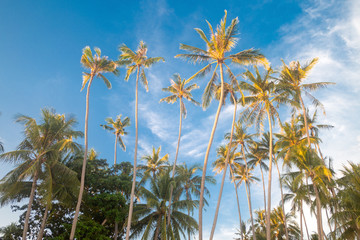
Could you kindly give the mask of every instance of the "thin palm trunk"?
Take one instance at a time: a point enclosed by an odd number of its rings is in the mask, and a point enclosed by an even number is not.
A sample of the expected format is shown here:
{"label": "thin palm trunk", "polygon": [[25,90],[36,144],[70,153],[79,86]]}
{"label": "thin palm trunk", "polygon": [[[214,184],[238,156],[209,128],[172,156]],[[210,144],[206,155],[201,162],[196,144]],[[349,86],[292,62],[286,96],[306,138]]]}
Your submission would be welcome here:
{"label": "thin palm trunk", "polygon": [[46,205],[42,221],[40,230],[38,235],[37,240],[39,240],[43,239],[43,235],[47,219],[49,208],[49,204],[46,204]]}
{"label": "thin palm trunk", "polygon": [[266,221],[266,232],[267,240],[271,240],[271,229],[270,222],[271,204],[271,190],[272,172],[272,129],[272,124],[269,109],[267,109],[267,112],[269,124],[270,141],[269,144],[269,166],[268,185],[268,194],[267,198],[268,198],[267,204],[267,208]]}
{"label": "thin palm trunk", "polygon": [[35,194],[36,186],[38,177],[38,173],[36,172],[34,176],[34,177],[33,181],[30,195],[29,200],[29,202],[25,218],[24,227],[23,232],[22,239],[26,239],[28,228],[29,219],[33,202]]}
{"label": "thin palm trunk", "polygon": [[140,68],[138,65],[137,70],[136,86],[135,103],[135,147],[134,160],[133,175],[133,179],[131,192],[130,203],[128,218],[127,228],[126,233],[126,240],[129,240],[132,217],[133,211],[133,205],[135,189],[136,181],[136,174],[137,168],[136,163],[137,165],[137,157],[138,137],[138,84]]}
{"label": "thin palm trunk", "polygon": [[300,208],[300,237],[301,235],[300,240],[303,240],[303,228],[302,213],[303,209],[302,208],[302,201],[301,199]]}
{"label": "thin palm trunk", "polygon": [[[182,124],[182,114],[183,116],[182,109],[182,100],[180,97],[179,101],[180,105],[180,113],[179,128],[179,132],[177,146],[174,162],[172,172],[172,179],[174,179],[175,172],[177,160],[180,143],[181,136]],[[170,217],[172,201],[173,189],[173,185],[171,185],[170,190],[169,207],[169,209],[167,219],[167,225],[171,224],[170,223]]]}
{"label": "thin palm trunk", "polygon": [[114,240],[117,240],[118,236],[118,222],[115,221],[114,234]]}
{"label": "thin palm trunk", "polygon": [[316,213],[317,221],[317,226],[318,230],[319,240],[323,240],[322,222],[321,211],[321,205],[319,193],[317,187],[313,181],[313,185],[316,196],[316,200],[317,214]]}
{"label": "thin palm trunk", "polygon": [[114,167],[117,163],[117,146],[118,136],[116,133],[115,137],[115,141],[114,152]]}
{"label": "thin palm trunk", "polygon": [[326,207],[325,210],[325,211],[328,223],[329,228],[331,233],[333,232],[332,229],[332,227],[330,221],[329,215]]}
{"label": "thin palm trunk", "polygon": [[213,126],[209,141],[206,152],[204,162],[202,177],[199,204],[199,240],[202,240],[202,213],[203,203],[204,193],[205,181],[207,164],[210,151],[212,143],[218,120],[222,106],[224,96],[224,85],[223,72],[223,68],[222,63],[219,63],[220,67],[221,85],[221,93],[218,107]]}
{"label": "thin palm trunk", "polygon": [[82,168],[81,180],[79,193],[73,222],[70,236],[70,240],[73,240],[75,235],[76,227],[80,210],[81,203],[84,190],[85,179],[86,167],[87,160],[88,142],[88,127],[89,107],[89,101],[90,89],[92,81],[95,75],[91,74],[91,76],[90,80],[88,84],[86,98],[86,103],[85,124],[84,139],[85,143],[84,156]]}
{"label": "thin palm trunk", "polygon": [[[186,195],[186,199],[189,201],[191,199],[190,196],[188,189],[189,188],[185,188]],[[188,229],[188,240],[191,240],[191,236],[190,229]],[[190,216],[190,210],[188,207],[187,211],[188,209],[188,216]]]}
{"label": "thin palm trunk", "polygon": [[305,216],[303,210],[303,208],[301,214],[303,218],[306,231],[308,239],[310,239],[310,237],[307,225]]}
{"label": "thin palm trunk", "polygon": [[240,207],[239,199],[238,195],[237,186],[234,180],[234,185],[236,196],[238,211],[240,226],[240,228],[241,240],[243,240],[243,230],[241,226],[242,224],[241,214]]}
{"label": "thin palm trunk", "polygon": [[[229,156],[231,151],[233,135],[235,122],[236,116],[237,105],[234,96],[232,96],[234,103],[234,110],[232,124],[230,136],[230,140],[228,146],[228,148],[225,160],[225,166],[221,184],[220,190],[217,203],[216,209],[210,236],[210,240],[212,240],[214,235],[215,230],[218,216],[219,208],[220,206],[223,189],[224,184],[227,170],[229,160]],[[240,230],[241,228],[241,220],[240,222]]]}
{"label": "thin palm trunk", "polygon": [[254,224],[252,212],[251,198],[250,187],[246,181],[245,184],[247,196],[248,203],[249,207],[249,211],[251,220],[252,228],[253,236],[253,240],[256,240],[256,237]]}
{"label": "thin palm trunk", "polygon": [[158,240],[159,233],[160,231],[161,219],[161,215],[159,215],[158,219],[157,226],[154,237],[154,240]]}
{"label": "thin palm trunk", "polygon": [[309,132],[307,119],[305,106],[302,99],[301,94],[299,96],[302,108],[304,120],[306,132],[309,148],[311,147],[311,144]]}
{"label": "thin palm trunk", "polygon": [[276,164],[277,170],[279,179],[281,195],[282,207],[284,218],[283,217],[285,228],[285,230],[286,240],[289,240],[288,229],[287,225],[287,221],[285,212],[284,201],[283,190],[282,185],[281,176],[277,161],[275,162]]}
{"label": "thin palm trunk", "polygon": [[260,168],[262,179],[263,190],[264,206],[265,222],[268,220],[266,220],[267,210],[266,197],[265,182],[264,177],[263,170],[261,166],[261,162],[260,164]]}

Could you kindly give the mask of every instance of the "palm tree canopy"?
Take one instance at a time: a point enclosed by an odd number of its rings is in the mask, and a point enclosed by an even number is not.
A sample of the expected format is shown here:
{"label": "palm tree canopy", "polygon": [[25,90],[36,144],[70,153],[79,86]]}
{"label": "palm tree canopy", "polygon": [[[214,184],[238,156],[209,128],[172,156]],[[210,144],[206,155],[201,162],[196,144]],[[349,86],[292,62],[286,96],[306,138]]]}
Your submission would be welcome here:
{"label": "palm tree canopy", "polygon": [[[170,79],[171,85],[171,86],[162,89],[163,91],[168,92],[172,95],[169,96],[161,99],[160,102],[174,103],[179,99],[185,98],[187,100],[195,104],[196,105],[200,105],[200,103],[193,99],[193,97],[191,93],[192,90],[199,88],[200,87],[196,84],[190,84],[192,85],[186,87],[186,85],[189,81],[185,79],[181,79],[180,75],[178,74],[174,74],[173,79]],[[180,105],[181,111],[183,115],[182,117],[186,118],[187,112],[185,105],[183,101],[180,101]]]}
{"label": "palm tree canopy", "polygon": [[147,50],[148,52],[147,45],[142,41],[140,41],[140,43],[136,52],[133,51],[123,43],[120,47],[119,45],[119,50],[121,53],[117,62],[116,63],[121,66],[126,65],[127,70],[125,78],[125,81],[128,81],[129,78],[132,73],[134,73],[138,68],[140,72],[140,78],[147,91],[148,91],[148,82],[143,68],[148,68],[155,63],[161,61],[165,62],[164,58],[160,57],[155,57],[151,58],[147,57]]}
{"label": "palm tree canopy", "polygon": [[87,46],[83,49],[83,53],[81,57],[81,63],[84,68],[90,70],[90,73],[86,72],[83,72],[83,79],[81,91],[82,91],[88,82],[88,81],[94,77],[98,77],[102,79],[107,87],[107,88],[111,89],[111,84],[109,80],[103,75],[103,73],[110,72],[115,73],[113,74],[118,75],[119,72],[117,68],[117,64],[113,61],[109,60],[107,56],[101,56],[101,50],[98,48],[94,47],[95,54],[93,55],[91,50],[89,46]]}
{"label": "palm tree canopy", "polygon": [[106,118],[105,120],[107,124],[103,125],[99,125],[102,127],[106,130],[111,131],[118,139],[118,141],[123,150],[126,151],[126,147],[121,137],[121,136],[126,135],[127,135],[127,133],[124,128],[130,125],[130,119],[127,117],[126,116],[123,120],[121,119],[122,115],[120,115],[122,114],[118,115],[115,121],[110,117]]}
{"label": "palm tree canopy", "polygon": [[141,165],[137,168],[141,171],[144,171],[145,176],[150,175],[148,174],[152,173],[154,177],[157,174],[169,168],[169,165],[168,161],[169,155],[167,154],[162,157],[160,157],[161,145],[156,151],[154,146],[151,153],[153,154],[146,155],[142,157],[142,160],[146,161],[146,165]]}

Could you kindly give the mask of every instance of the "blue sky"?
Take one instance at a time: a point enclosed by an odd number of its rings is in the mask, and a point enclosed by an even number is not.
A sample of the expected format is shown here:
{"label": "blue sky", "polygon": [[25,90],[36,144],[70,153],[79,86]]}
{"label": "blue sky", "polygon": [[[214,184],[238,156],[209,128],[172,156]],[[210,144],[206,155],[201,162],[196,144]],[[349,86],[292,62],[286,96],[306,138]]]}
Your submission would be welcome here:
{"label": "blue sky", "polygon": [[[269,59],[275,69],[279,67],[281,58],[286,62],[294,60],[305,61],[318,56],[320,61],[309,76],[309,81],[332,81],[338,84],[314,94],[325,104],[327,115],[321,117],[321,121],[336,126],[329,132],[324,132],[322,146],[324,154],[333,157],[335,167],[339,168],[348,160],[359,162],[360,129],[357,123],[360,116],[360,61],[360,4],[357,0],[335,1],[316,0],[298,1],[289,0],[219,1],[168,1],[164,0],[144,1],[56,1],[18,2],[0,1],[0,113],[0,136],[6,151],[14,150],[22,138],[22,126],[14,122],[14,116],[19,113],[38,118],[41,108],[52,107],[59,113],[74,114],[79,122],[78,129],[82,130],[85,111],[85,92],[80,92],[82,69],[80,63],[81,50],[86,46],[101,48],[103,54],[117,60],[119,53],[116,47],[124,43],[132,49],[136,48],[141,39],[148,44],[148,57],[163,56],[167,62],[158,64],[147,71],[150,91],[146,93],[140,86],[139,101],[139,156],[148,153],[152,147],[162,146],[162,154],[169,153],[171,162],[175,154],[178,126],[178,104],[159,103],[160,98],[168,96],[160,90],[169,85],[169,79],[175,72],[188,79],[199,67],[178,59],[173,56],[180,53],[179,43],[200,47],[206,47],[193,29],[197,27],[209,33],[205,19],[215,26],[224,15],[224,9],[228,9],[228,19],[239,18],[240,39],[234,52],[256,47]],[[113,158],[113,136],[99,127],[107,116],[115,118],[118,114],[131,117],[132,124],[128,129],[129,135],[124,138],[127,148],[126,152],[118,151],[118,160],[133,162],[134,124],[134,77],[125,83],[125,70],[120,69],[120,77],[108,75],[113,87],[109,91],[99,79],[92,86],[90,100],[89,144],[111,163]],[[202,163],[217,105],[214,101],[210,108],[206,111],[187,103],[188,117],[183,122],[183,134],[178,162]],[[238,225],[233,186],[228,182],[225,187],[215,239],[231,239]],[[215,148],[222,142],[222,137],[230,128],[232,106],[226,106],[222,112],[210,156],[210,165],[216,158]],[[211,187],[210,205],[205,213],[205,230],[210,229],[219,186]],[[11,221],[17,220],[17,214],[12,214],[8,206],[0,209],[0,226],[7,225]],[[262,205],[261,184],[253,186],[253,205],[256,210]],[[245,192],[241,187],[241,203],[243,219],[248,219],[248,213]],[[200,101],[207,78],[195,81],[202,88],[194,91],[194,97]],[[277,184],[274,180],[273,205],[279,202]],[[1,164],[0,178],[12,168],[8,165]],[[240,73],[245,69],[233,66],[236,73]],[[210,166],[208,174],[213,174]]]}

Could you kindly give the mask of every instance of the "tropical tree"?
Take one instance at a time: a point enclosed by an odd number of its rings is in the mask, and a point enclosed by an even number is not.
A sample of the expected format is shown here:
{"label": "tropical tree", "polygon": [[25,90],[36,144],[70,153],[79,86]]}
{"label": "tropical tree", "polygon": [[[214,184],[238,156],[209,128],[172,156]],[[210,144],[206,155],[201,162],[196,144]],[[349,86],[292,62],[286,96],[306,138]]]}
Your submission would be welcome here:
{"label": "tropical tree", "polygon": [[315,58],[310,61],[302,66],[300,65],[299,61],[293,61],[287,66],[283,60],[283,65],[280,74],[280,81],[278,87],[281,90],[291,95],[293,99],[293,106],[298,109],[301,107],[304,118],[306,132],[309,148],[311,144],[308,125],[306,115],[306,108],[304,104],[302,94],[305,94],[312,102],[316,106],[322,107],[321,102],[312,95],[309,91],[313,91],[327,86],[335,83],[327,82],[321,82],[311,83],[305,84],[304,82],[308,75],[310,71],[315,65],[318,61],[318,58]]}
{"label": "tropical tree", "polygon": [[151,153],[153,154],[146,155],[141,158],[147,163],[144,165],[139,165],[138,168],[139,172],[144,172],[144,178],[146,178],[147,179],[151,174],[154,179],[156,175],[168,169],[169,167],[168,161],[169,155],[167,154],[162,157],[160,157],[161,145],[156,151],[154,146]]}
{"label": "tropical tree", "polygon": [[252,175],[251,171],[254,170],[245,166],[241,166],[237,168],[234,176],[234,182],[238,182],[237,185],[239,185],[243,182],[244,182],[246,190],[247,197],[249,209],[250,216],[252,229],[253,237],[254,240],[256,240],[255,228],[254,223],[252,212],[251,197],[250,184],[260,180]]}
{"label": "tropical tree", "polygon": [[126,147],[121,137],[128,134],[127,133],[124,128],[130,125],[130,120],[127,116],[122,120],[121,118],[122,114],[118,115],[115,121],[110,117],[104,120],[108,123],[104,125],[99,125],[102,127],[106,130],[111,131],[115,136],[114,158],[114,165],[118,164],[117,163],[117,142],[119,142],[119,144],[124,151],[126,151]]}
{"label": "tropical tree", "polygon": [[[276,109],[278,104],[288,102],[286,95],[280,94],[278,92],[276,83],[270,80],[273,70],[269,68],[262,77],[261,75],[257,67],[255,67],[256,77],[250,71],[246,71],[244,75],[251,83],[243,82],[242,87],[251,94],[245,97],[245,103],[250,105],[242,112],[243,120],[255,125],[258,132],[263,131],[264,126],[263,122],[267,115],[270,136],[269,163],[268,188],[267,212],[270,213],[271,209],[271,189],[272,173],[273,145],[273,136],[272,127],[276,119],[280,122],[278,113]],[[266,214],[267,222],[267,239],[270,240],[270,214]]]}
{"label": "tropical tree", "polygon": [[111,88],[111,84],[109,80],[102,74],[106,73],[111,72],[117,75],[118,74],[117,65],[113,60],[109,60],[107,56],[101,56],[101,50],[98,48],[94,48],[95,54],[93,55],[91,50],[88,46],[83,49],[83,53],[81,57],[81,63],[84,68],[91,72],[83,72],[83,79],[81,91],[85,88],[87,83],[86,103],[85,124],[84,155],[80,188],[78,199],[74,216],[70,238],[70,240],[73,240],[75,235],[76,226],[79,214],[82,198],[84,190],[85,174],[87,158],[88,144],[88,129],[89,107],[89,102],[90,88],[94,78],[96,77],[102,79],[109,90]]}
{"label": "tropical tree", "polygon": [[226,67],[228,73],[234,76],[226,63],[228,61],[237,64],[244,65],[261,63],[267,65],[268,63],[266,59],[258,50],[250,49],[233,54],[227,55],[235,46],[237,41],[238,27],[239,22],[237,18],[233,19],[228,27],[226,27],[227,11],[225,10],[224,18],[222,19],[215,32],[214,31],[212,26],[208,21],[210,32],[210,36],[208,39],[202,29],[197,28],[195,29],[206,44],[206,50],[184,44],[180,44],[180,49],[190,52],[187,54],[179,54],[175,56],[186,59],[194,63],[200,63],[207,62],[208,64],[189,79],[204,75],[209,72],[214,64],[216,65],[212,75],[205,89],[202,100],[202,104],[204,109],[208,107],[214,94],[213,88],[215,79],[217,78],[217,69],[219,66],[221,85],[220,99],[213,126],[206,152],[204,162],[201,187],[199,210],[199,240],[202,240],[202,217],[203,199],[205,179],[208,159],[212,143],[218,120],[223,103],[224,95],[224,67]]}
{"label": "tropical tree", "polygon": [[[186,118],[187,112],[185,105],[183,101],[183,98],[197,105],[201,105],[197,101],[193,99],[191,92],[193,90],[199,88],[197,84],[193,84],[186,87],[188,80],[181,78],[179,74],[174,74],[173,79],[170,79],[171,86],[162,89],[162,90],[171,94],[170,96],[161,99],[160,102],[174,103],[179,100],[180,109],[179,132],[176,151],[172,172],[172,178],[174,178],[178,155],[180,144],[182,125],[182,118]],[[168,214],[170,214],[171,210],[172,198],[173,186],[171,186],[169,204],[169,208],[170,210]],[[168,218],[168,225],[170,222],[170,215]]]}
{"label": "tropical tree", "polygon": [[145,43],[141,41],[136,52],[133,51],[124,44],[119,47],[121,53],[117,62],[117,64],[122,65],[126,65],[127,69],[125,81],[127,81],[132,73],[137,72],[136,80],[135,99],[135,148],[134,152],[133,177],[129,214],[126,233],[126,240],[129,240],[131,224],[133,208],[133,204],[135,191],[136,180],[137,160],[138,133],[138,83],[139,77],[148,92],[148,82],[146,77],[144,68],[148,68],[154,64],[164,59],[161,57],[148,58],[146,54],[148,49]]}
{"label": "tropical tree", "polygon": [[20,225],[19,227],[16,223],[12,223],[2,228],[0,228],[0,233],[2,233],[2,239],[7,240],[15,240],[20,238],[22,231]]}
{"label": "tropical tree", "polygon": [[[23,197],[24,192],[30,193],[29,202],[26,213],[22,237],[25,240],[28,230],[29,220],[32,204],[33,203],[38,183],[38,179],[44,180],[44,176],[43,172],[47,170],[52,164],[56,164],[57,157],[61,152],[78,151],[80,146],[71,139],[82,136],[81,132],[72,130],[77,121],[73,118],[66,118],[65,115],[56,114],[53,110],[46,109],[42,109],[42,114],[40,124],[35,119],[24,115],[17,116],[16,122],[22,123],[25,127],[24,132],[25,138],[19,145],[15,151],[3,153],[0,157],[3,161],[18,165],[14,169],[9,172],[5,176],[0,182],[1,186],[0,191],[1,204],[5,204],[16,200]],[[30,189],[29,183],[25,180],[29,178],[32,179],[31,190],[27,191],[26,188]]]}
{"label": "tropical tree", "polygon": [[[196,220],[190,216],[182,212],[183,211],[189,209],[193,209],[198,206],[198,201],[183,199],[185,200],[180,200],[183,191],[179,184],[170,177],[170,171],[166,171],[150,179],[150,190],[143,188],[141,192],[142,197],[146,200],[146,204],[138,204],[134,210],[134,218],[137,219],[133,226],[132,238],[142,235],[141,239],[181,239],[181,236],[185,238],[186,237],[185,232],[194,233],[198,227]],[[170,216],[170,224],[167,226],[167,214],[169,210],[168,206],[170,191],[170,185],[174,185],[173,191],[174,199]]]}

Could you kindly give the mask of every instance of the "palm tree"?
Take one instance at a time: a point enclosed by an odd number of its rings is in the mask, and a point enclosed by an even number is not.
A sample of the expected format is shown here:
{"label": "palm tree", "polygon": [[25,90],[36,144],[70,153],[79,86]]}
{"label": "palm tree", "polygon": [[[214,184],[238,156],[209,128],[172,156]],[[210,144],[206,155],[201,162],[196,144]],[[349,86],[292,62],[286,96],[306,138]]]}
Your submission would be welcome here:
{"label": "palm tree", "polygon": [[208,159],[213,139],[221,109],[223,104],[224,94],[224,72],[223,68],[226,67],[230,75],[234,76],[226,63],[226,61],[242,65],[261,63],[267,65],[268,63],[266,59],[258,50],[250,49],[233,54],[227,55],[235,46],[237,41],[236,35],[238,34],[238,18],[233,19],[228,27],[226,27],[227,11],[225,10],[224,18],[222,19],[215,32],[214,31],[212,26],[208,21],[209,28],[211,33],[209,40],[206,36],[202,29],[197,28],[195,29],[206,44],[206,50],[183,44],[180,45],[180,49],[190,52],[187,54],[179,54],[175,56],[186,59],[194,63],[200,63],[207,62],[208,64],[189,79],[192,79],[198,76],[202,76],[210,71],[213,64],[216,64],[214,71],[211,78],[206,87],[203,97],[203,103],[202,104],[204,109],[208,107],[213,96],[213,92],[214,82],[217,77],[217,71],[218,66],[220,71],[221,87],[220,99],[213,126],[206,152],[204,162],[201,187],[199,210],[199,240],[202,240],[202,217],[203,199],[205,179]]}
{"label": "palm tree", "polygon": [[[278,94],[275,82],[269,80],[273,72],[271,68],[266,71],[263,77],[261,75],[257,67],[255,67],[256,77],[249,71],[245,72],[244,74],[251,83],[252,84],[244,82],[242,85],[243,89],[247,90],[250,94],[250,96],[245,97],[245,102],[249,105],[243,112],[242,116],[247,122],[254,123],[258,131],[263,131],[263,122],[265,118],[265,113],[267,116],[270,135],[269,164],[268,188],[267,213],[271,212],[271,192],[272,170],[272,162],[273,154],[272,141],[273,135],[272,130],[272,126],[275,121],[275,118],[280,122],[278,113],[276,109],[277,105],[276,104],[288,102],[284,94]],[[267,236],[267,240],[270,240],[270,215],[268,214],[266,216],[267,220],[266,222]]]}
{"label": "palm tree", "polygon": [[287,66],[283,60],[283,65],[280,74],[279,90],[280,89],[290,94],[293,98],[293,102],[297,103],[293,106],[296,108],[302,108],[302,113],[304,117],[305,123],[306,134],[308,142],[309,148],[311,144],[308,125],[306,115],[306,109],[303,101],[302,94],[304,93],[312,102],[316,106],[322,107],[321,102],[313,96],[311,95],[309,91],[317,90],[317,89],[326,87],[330,84],[335,84],[330,82],[321,82],[311,83],[305,84],[304,81],[308,75],[310,71],[315,65],[318,61],[318,58],[314,58],[309,62],[302,66],[300,65],[299,61],[293,61]]}
{"label": "palm tree", "polygon": [[85,135],[84,139],[85,143],[84,156],[81,179],[80,189],[77,203],[71,232],[70,236],[70,240],[74,239],[76,227],[80,209],[84,188],[86,165],[87,161],[88,141],[88,128],[89,106],[89,101],[90,89],[92,82],[95,77],[101,78],[109,90],[111,87],[111,82],[102,74],[105,73],[111,72],[116,75],[118,74],[117,65],[114,61],[110,60],[105,56],[101,56],[101,50],[98,48],[94,48],[95,54],[93,55],[91,50],[88,46],[83,49],[83,53],[81,57],[81,63],[84,68],[90,70],[90,72],[83,72],[83,79],[81,92],[87,84],[86,102],[85,125]]}
{"label": "palm tree", "polygon": [[24,225],[22,239],[26,239],[28,228],[30,214],[36,191],[38,179],[43,177],[42,172],[47,169],[52,162],[56,162],[57,157],[61,152],[78,151],[80,146],[71,140],[83,135],[81,132],[72,130],[77,121],[73,118],[66,118],[65,115],[56,114],[53,110],[46,109],[42,109],[42,116],[41,121],[38,125],[36,119],[23,115],[17,117],[16,122],[22,123],[25,127],[24,133],[26,138],[19,144],[16,151],[6,152],[0,156],[3,161],[17,164],[16,168],[12,170],[0,181],[1,185],[0,190],[2,205],[15,200],[20,196],[26,197],[23,194],[29,184],[24,180],[28,178],[32,179],[28,208],[27,208]]}
{"label": "palm tree", "polygon": [[132,73],[137,72],[136,80],[135,99],[135,142],[133,174],[133,180],[130,201],[129,214],[126,233],[126,240],[129,240],[131,224],[133,209],[133,205],[135,190],[136,181],[137,159],[138,132],[138,85],[139,77],[148,92],[148,82],[145,73],[144,68],[148,68],[154,64],[164,59],[161,57],[148,58],[146,54],[147,52],[147,47],[145,43],[141,41],[138,48],[136,52],[134,52],[124,44],[119,47],[121,53],[117,62],[120,65],[127,65],[127,71],[125,81],[127,81]]}
{"label": "palm tree", "polygon": [[[136,237],[142,234],[141,239],[181,239],[181,236],[185,238],[185,232],[190,232],[192,235],[196,230],[198,226],[195,219],[190,216],[183,213],[183,210],[197,208],[198,201],[183,199],[185,200],[180,199],[183,190],[177,182],[174,182],[170,176],[170,171],[166,171],[150,179],[150,190],[142,188],[141,193],[142,197],[146,200],[146,204],[138,204],[134,211],[134,216],[137,220],[133,227],[133,232],[131,238]],[[166,222],[167,216],[167,212],[169,211],[168,204],[170,192],[170,185],[174,185],[173,192],[174,196],[173,207],[170,216],[170,223],[168,226]]]}
{"label": "palm tree", "polygon": [[125,127],[129,126],[130,124],[130,119],[127,117],[126,117],[122,120],[121,118],[122,114],[118,115],[115,121],[110,117],[105,119],[105,121],[108,123],[104,125],[99,125],[102,127],[106,130],[112,131],[115,136],[114,158],[114,165],[118,164],[117,163],[117,143],[118,141],[120,145],[123,150],[126,151],[126,147],[121,137],[121,136],[126,135],[127,135],[127,132],[125,132]]}
{"label": "palm tree", "polygon": [[[286,238],[287,237],[286,233],[286,229],[288,229],[289,234],[287,235],[292,239],[299,239],[299,237],[300,233],[299,228],[295,220],[294,221],[295,216],[295,212],[290,212],[285,215],[281,206],[277,206],[279,207],[274,208],[271,213],[271,218],[272,239],[274,239],[281,240]],[[288,227],[285,224],[284,220],[285,218],[289,222]]]}
{"label": "palm tree", "polygon": [[139,171],[144,171],[144,177],[146,180],[151,173],[154,179],[155,178],[157,174],[158,174],[169,168],[168,160],[169,156],[168,154],[167,154],[162,157],[160,157],[161,145],[156,151],[154,146],[151,153],[153,154],[146,155],[142,157],[142,160],[146,161],[146,165],[141,165],[138,167]]}
{"label": "palm tree", "polygon": [[[170,86],[161,90],[171,93],[171,95],[167,97],[161,99],[160,102],[174,103],[179,100],[180,109],[179,132],[177,145],[175,157],[172,172],[172,178],[174,178],[177,160],[180,144],[182,125],[182,118],[186,118],[187,113],[185,105],[183,101],[183,98],[197,105],[201,104],[193,99],[191,92],[193,90],[199,88],[198,85],[194,84],[186,87],[188,80],[181,78],[179,74],[174,74],[174,80],[170,78],[171,86]],[[171,186],[169,204],[169,208],[170,210],[168,214],[170,214],[171,210],[172,198],[173,186]],[[168,218],[168,226],[170,222],[170,215]]]}
{"label": "palm tree", "polygon": [[249,168],[245,166],[241,166],[238,168],[236,168],[236,171],[234,177],[234,182],[238,181],[237,185],[240,185],[243,181],[245,184],[246,191],[248,203],[250,216],[252,228],[253,235],[253,239],[256,240],[256,237],[254,223],[252,212],[251,197],[250,184],[254,182],[259,180],[258,178],[254,177],[252,173],[250,172],[254,169]]}
{"label": "palm tree", "polygon": [[[194,196],[198,199],[200,195],[201,181],[201,176],[195,174],[199,171],[201,171],[201,167],[197,165],[193,165],[189,167],[184,163],[182,164],[177,166],[176,169],[176,175],[179,180],[179,184],[185,194],[186,200],[193,200]],[[206,180],[205,178],[206,183],[215,184],[216,182],[214,177],[212,176],[206,176]],[[205,187],[205,194],[209,196],[210,198],[210,193],[208,189]],[[187,209],[189,217],[193,213],[192,209]],[[191,238],[191,234],[188,230],[188,240],[192,239]],[[207,203],[206,199],[205,198],[204,201],[206,205]]]}

